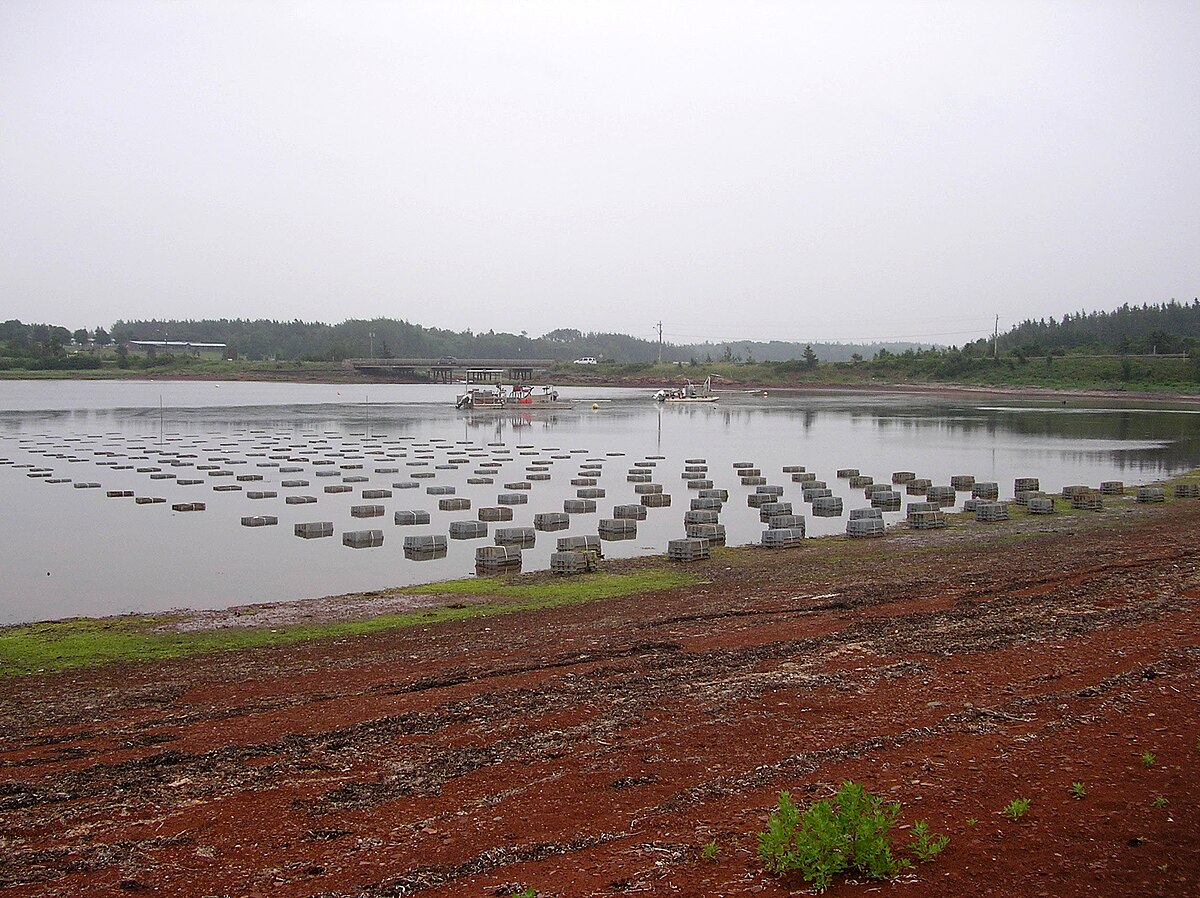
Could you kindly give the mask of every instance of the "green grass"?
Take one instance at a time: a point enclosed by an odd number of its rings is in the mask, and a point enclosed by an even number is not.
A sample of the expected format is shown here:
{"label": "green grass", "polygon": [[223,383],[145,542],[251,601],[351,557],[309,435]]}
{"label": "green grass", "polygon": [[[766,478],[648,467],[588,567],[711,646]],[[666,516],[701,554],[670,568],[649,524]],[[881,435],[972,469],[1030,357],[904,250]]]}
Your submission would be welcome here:
{"label": "green grass", "polygon": [[0,628],[0,676],[21,675],[122,662],[173,659],[197,654],[292,644],[310,640],[357,636],[400,628],[434,625],[451,621],[559,607],[698,583],[698,578],[670,569],[652,569],[629,574],[594,573],[550,582],[516,583],[496,578],[479,578],[396,590],[405,594],[430,594],[499,599],[383,615],[360,620],[308,625],[228,628],[179,633],[163,627],[173,619],[160,617],[82,618]]}

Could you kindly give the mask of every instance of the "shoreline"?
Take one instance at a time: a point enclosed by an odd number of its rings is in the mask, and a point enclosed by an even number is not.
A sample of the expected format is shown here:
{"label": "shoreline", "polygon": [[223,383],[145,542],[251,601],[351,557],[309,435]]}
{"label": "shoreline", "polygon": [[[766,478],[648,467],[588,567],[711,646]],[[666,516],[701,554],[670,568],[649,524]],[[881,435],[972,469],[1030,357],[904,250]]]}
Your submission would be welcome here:
{"label": "shoreline", "polygon": [[[738,384],[736,389],[715,389],[715,393],[743,394],[755,392],[800,394],[813,393],[884,394],[942,396],[989,396],[1031,399],[1076,399],[1119,400],[1200,405],[1200,393],[1132,391],[1105,388],[1012,386],[959,383],[902,382],[778,384],[750,380]],[[81,376],[76,372],[33,377],[14,376],[14,371],[0,372],[0,381],[37,383],[51,381],[158,382],[171,381],[279,383],[342,385],[437,385],[425,380],[381,380],[346,371],[343,377],[334,368],[311,371],[289,369],[283,372],[253,371],[225,374],[202,372],[164,372],[155,376],[113,375]],[[667,384],[667,378],[637,376],[626,378],[544,378],[555,386],[641,389],[656,390]]]}
{"label": "shoreline", "polygon": [[[1092,512],[763,552],[737,550],[686,566],[690,581],[506,613],[310,641],[0,679],[0,705],[10,726],[0,736],[6,847],[0,882],[15,898],[129,893],[455,898],[488,895],[795,895],[807,886],[765,870],[756,847],[782,789],[807,806],[851,779],[900,809],[891,847],[904,858],[918,821],[950,837],[945,852],[878,886],[900,898],[984,898],[1007,880],[1062,898],[1131,893],[1167,897],[1200,889],[1198,717],[1200,709],[1200,552],[1192,537],[1200,523],[1200,500],[1182,500],[1162,506]],[[1028,811],[1018,819],[1003,812],[1018,797]]]}

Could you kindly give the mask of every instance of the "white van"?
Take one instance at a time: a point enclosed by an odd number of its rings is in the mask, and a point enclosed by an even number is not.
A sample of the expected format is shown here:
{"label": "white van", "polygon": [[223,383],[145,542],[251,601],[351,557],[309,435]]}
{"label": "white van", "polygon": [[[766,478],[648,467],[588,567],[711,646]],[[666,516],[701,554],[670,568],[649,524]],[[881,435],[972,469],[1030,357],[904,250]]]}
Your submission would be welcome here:
{"label": "white van", "polygon": [[575,360],[573,364],[580,365],[595,365],[598,363],[596,358],[592,357],[584,357]]}

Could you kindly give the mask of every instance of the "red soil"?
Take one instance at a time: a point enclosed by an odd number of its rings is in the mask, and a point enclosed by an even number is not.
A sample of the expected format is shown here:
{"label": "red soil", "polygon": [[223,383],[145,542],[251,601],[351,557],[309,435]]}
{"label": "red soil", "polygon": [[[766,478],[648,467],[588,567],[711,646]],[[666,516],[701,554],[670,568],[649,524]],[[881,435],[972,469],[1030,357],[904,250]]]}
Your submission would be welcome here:
{"label": "red soil", "polygon": [[[882,541],[821,540],[794,551],[732,551],[688,569],[711,580],[705,585],[539,612],[287,647],[10,680],[0,685],[0,882],[10,895],[103,896],[138,892],[190,896],[490,896],[534,888],[541,896],[800,894],[806,884],[765,874],[755,844],[780,788],[806,802],[829,795],[847,778],[902,805],[898,850],[919,818],[952,837],[944,853],[887,884],[839,879],[829,895],[972,896],[1194,895],[1200,893],[1200,551],[1196,543],[1200,503],[1178,502],[1162,508],[892,536]],[[1015,822],[1000,810],[1018,796],[1031,799],[1030,811]],[[1070,797],[1075,781],[1085,784],[1086,798]]]}

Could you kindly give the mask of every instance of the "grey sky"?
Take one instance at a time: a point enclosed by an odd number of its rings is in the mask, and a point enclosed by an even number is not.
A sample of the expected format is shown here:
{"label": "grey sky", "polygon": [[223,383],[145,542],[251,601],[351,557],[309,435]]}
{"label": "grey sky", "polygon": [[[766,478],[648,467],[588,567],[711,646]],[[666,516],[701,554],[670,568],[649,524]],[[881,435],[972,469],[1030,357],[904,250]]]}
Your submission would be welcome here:
{"label": "grey sky", "polygon": [[921,338],[956,343],[1021,319],[1200,295],[1200,4],[1195,2],[703,3],[504,3],[62,2],[3,0],[0,14],[0,315],[83,327],[140,317],[261,317],[331,321],[384,315],[457,330],[614,330],[647,337],[660,317],[668,340]]}

